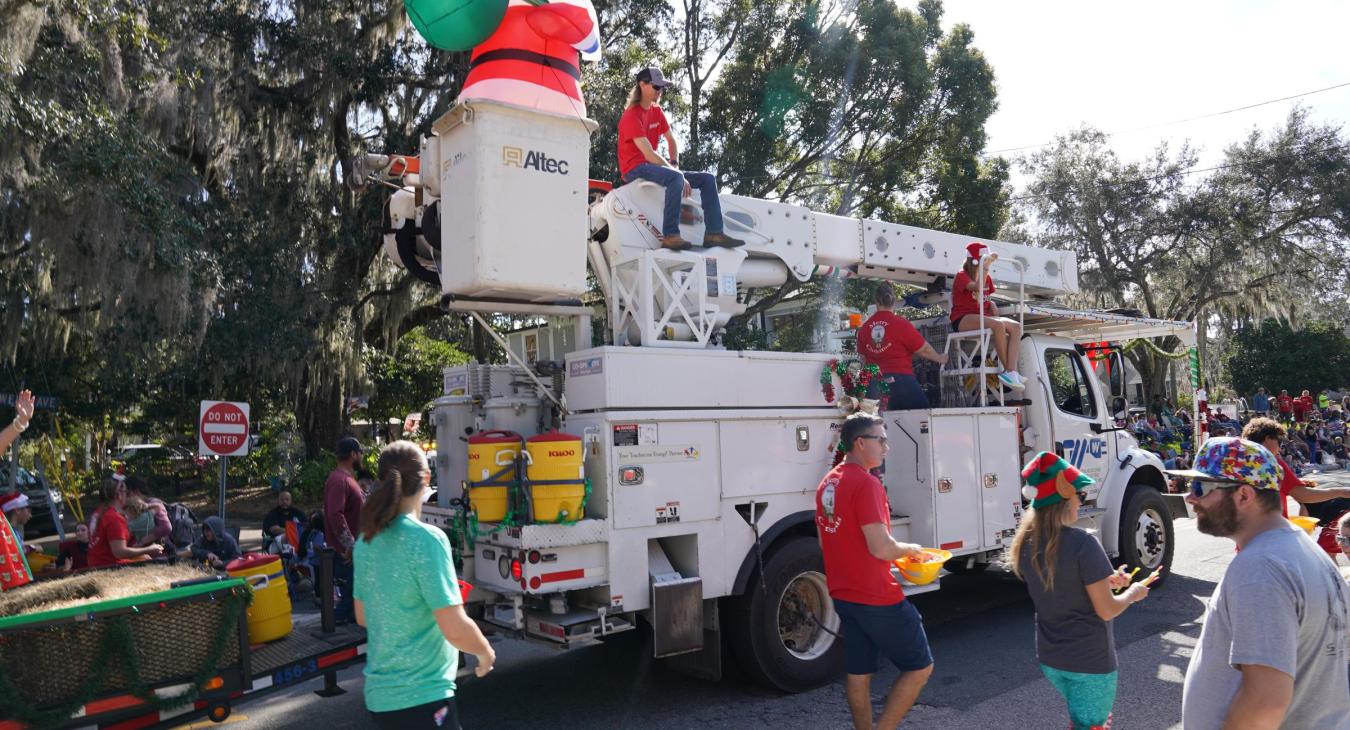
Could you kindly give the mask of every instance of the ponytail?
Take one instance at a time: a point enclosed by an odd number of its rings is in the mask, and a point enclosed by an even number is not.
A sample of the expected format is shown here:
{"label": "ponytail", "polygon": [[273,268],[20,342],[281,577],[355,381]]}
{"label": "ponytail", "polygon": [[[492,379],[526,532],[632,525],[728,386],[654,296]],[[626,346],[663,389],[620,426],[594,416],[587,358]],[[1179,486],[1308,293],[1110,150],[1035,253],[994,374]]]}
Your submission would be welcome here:
{"label": "ponytail", "polygon": [[372,492],[361,510],[360,525],[360,537],[368,543],[389,525],[399,514],[403,498],[419,495],[422,485],[422,478],[428,469],[425,455],[420,447],[410,441],[402,440],[391,443],[381,451],[377,468],[379,484]]}

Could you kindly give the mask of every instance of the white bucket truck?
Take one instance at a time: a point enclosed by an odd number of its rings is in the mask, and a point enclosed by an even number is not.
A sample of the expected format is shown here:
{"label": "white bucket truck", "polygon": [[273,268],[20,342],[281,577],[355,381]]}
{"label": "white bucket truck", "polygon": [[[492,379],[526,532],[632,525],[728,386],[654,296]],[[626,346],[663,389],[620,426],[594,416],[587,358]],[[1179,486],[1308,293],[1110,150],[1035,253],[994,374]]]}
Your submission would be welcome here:
{"label": "white bucket truck", "polygon": [[[745,310],[744,289],[822,275],[871,277],[925,287],[927,301],[942,302],[971,237],[876,221],[828,215],[780,202],[723,195],[727,232],[748,242],[742,249],[660,250],[661,190],[646,182],[600,191],[584,174],[592,122],[471,100],[448,113],[421,146],[419,175],[403,159],[371,158],[400,188],[390,199],[386,248],[395,259],[441,286],[446,308],[479,316],[496,312],[572,318],[572,350],[560,368],[524,362],[451,368],[432,417],[437,433],[438,506],[426,509],[424,520],[450,528],[481,620],[513,636],[574,648],[635,627],[640,618],[652,626],[655,654],[703,676],[720,677],[723,634],[745,669],[771,687],[797,692],[834,678],[842,662],[837,619],[827,593],[814,523],[814,489],[831,464],[841,413],[822,396],[821,377],[828,355],[724,350],[718,340],[729,318]],[[993,382],[988,340],[979,334],[952,337],[944,315],[916,325],[951,362],[925,382],[936,408],[884,413],[891,444],[885,480],[896,538],[952,551],[949,571],[978,571],[1001,557],[1022,513],[1019,467],[1036,450],[1058,451],[1095,479],[1079,524],[1097,529],[1107,552],[1146,571],[1172,561],[1174,539],[1161,462],[1116,425],[1116,398],[1095,374],[1121,362],[1091,362],[1083,345],[1171,335],[1193,342],[1193,325],[1108,312],[1077,311],[1054,302],[1079,290],[1074,254],[982,239],[1000,257],[990,274],[1026,330],[1017,369],[1029,383],[1016,402]],[[564,522],[544,522],[524,511],[503,523],[474,522],[463,486],[489,476],[465,454],[468,437],[494,428],[529,436],[554,426],[581,437],[589,493],[583,512]],[[574,299],[587,290],[586,261],[608,306],[607,345],[592,348],[591,309]],[[687,200],[683,238],[702,241],[699,200]],[[939,590],[941,580],[906,592]]]}

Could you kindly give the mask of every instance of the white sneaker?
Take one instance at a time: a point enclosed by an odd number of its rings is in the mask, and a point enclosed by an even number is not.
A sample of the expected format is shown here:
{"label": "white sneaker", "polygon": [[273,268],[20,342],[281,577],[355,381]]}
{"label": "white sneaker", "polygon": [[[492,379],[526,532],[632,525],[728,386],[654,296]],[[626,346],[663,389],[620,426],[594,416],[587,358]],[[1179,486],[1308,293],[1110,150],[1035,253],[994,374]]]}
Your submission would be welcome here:
{"label": "white sneaker", "polygon": [[1016,377],[1024,388],[1027,384],[1028,380],[1017,371],[1012,371],[1011,374]]}
{"label": "white sneaker", "polygon": [[1021,390],[1025,387],[1021,381],[1017,378],[1015,373],[1007,372],[1005,371],[997,376],[999,381],[1005,386],[1014,390]]}

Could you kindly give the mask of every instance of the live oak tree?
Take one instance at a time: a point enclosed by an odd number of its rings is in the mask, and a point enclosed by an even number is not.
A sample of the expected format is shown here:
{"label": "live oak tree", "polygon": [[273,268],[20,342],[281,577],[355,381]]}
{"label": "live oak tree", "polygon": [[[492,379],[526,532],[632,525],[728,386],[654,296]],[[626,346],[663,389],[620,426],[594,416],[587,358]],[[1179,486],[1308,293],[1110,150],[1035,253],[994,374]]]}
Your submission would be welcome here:
{"label": "live oak tree", "polygon": [[[846,4],[797,0],[743,4],[689,1],[685,5],[717,8],[703,45],[687,45],[685,66],[698,69],[717,61],[720,71],[703,98],[690,101],[700,111],[694,155],[719,172],[722,184],[738,194],[779,199],[835,214],[877,218],[988,237],[998,231],[1006,211],[1007,163],[980,159],[986,142],[984,125],[997,107],[993,70],[974,44],[974,34],[965,24],[943,29],[941,2],[922,0],[913,11],[888,0],[866,0]],[[821,282],[789,283],[776,290],[750,293],[748,312],[733,322],[733,329],[792,294],[821,295]],[[720,39],[734,33],[737,42],[720,62]],[[867,285],[849,281],[847,291]]]}
{"label": "live oak tree", "polygon": [[[1310,124],[1305,110],[1295,109],[1281,128],[1255,133],[1226,149],[1222,162],[1211,170],[1197,170],[1197,154],[1186,145],[1174,151],[1162,144],[1145,160],[1124,162],[1110,149],[1107,135],[1087,127],[1070,133],[1023,161],[1031,182],[1018,200],[1019,214],[1003,237],[1076,252],[1084,301],[1089,305],[1135,309],[1152,318],[1199,321],[1200,350],[1208,366],[1218,360],[1206,347],[1211,334],[1223,338],[1236,327],[1272,316],[1296,322],[1310,312],[1329,319],[1328,309],[1345,313],[1346,243],[1350,227],[1350,197],[1345,192],[1350,173],[1350,150],[1339,128]],[[1166,374],[1166,360],[1141,347],[1129,354],[1144,379],[1147,398],[1160,391]],[[1175,349],[1180,344],[1174,340],[1162,342],[1163,349]]]}

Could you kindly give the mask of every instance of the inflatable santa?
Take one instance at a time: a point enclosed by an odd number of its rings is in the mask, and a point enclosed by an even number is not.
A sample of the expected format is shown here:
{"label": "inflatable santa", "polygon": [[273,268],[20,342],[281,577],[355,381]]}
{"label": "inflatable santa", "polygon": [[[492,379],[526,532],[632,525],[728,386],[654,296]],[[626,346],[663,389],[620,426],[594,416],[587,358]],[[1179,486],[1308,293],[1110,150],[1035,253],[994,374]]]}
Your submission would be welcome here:
{"label": "inflatable santa", "polygon": [[474,47],[469,72],[459,97],[460,103],[475,100],[494,100],[551,113],[586,118],[586,107],[581,92],[580,61],[598,59],[600,47],[597,15],[590,0],[557,0],[544,4],[523,0],[510,0],[501,23],[486,40]]}

